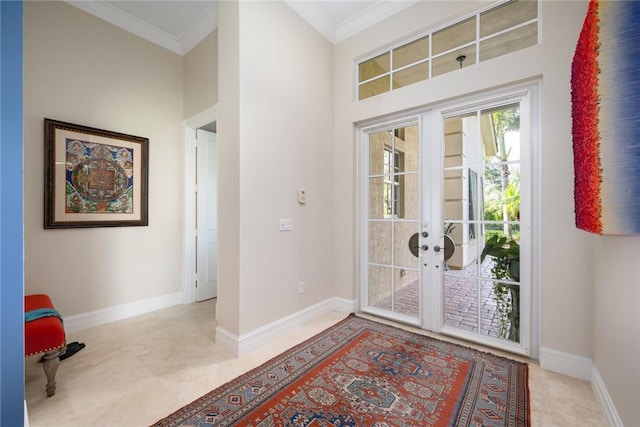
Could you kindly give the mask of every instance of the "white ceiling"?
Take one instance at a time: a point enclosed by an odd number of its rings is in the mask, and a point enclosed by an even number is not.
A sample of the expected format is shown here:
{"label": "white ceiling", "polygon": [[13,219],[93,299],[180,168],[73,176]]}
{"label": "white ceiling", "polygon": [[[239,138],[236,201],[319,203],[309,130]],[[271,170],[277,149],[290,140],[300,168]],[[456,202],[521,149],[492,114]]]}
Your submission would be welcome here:
{"label": "white ceiling", "polygon": [[[182,55],[186,53],[217,27],[217,11],[216,0],[135,0],[116,1],[102,0],[67,0],[68,3],[137,35]],[[353,1],[323,0],[283,0],[295,11],[332,43],[338,43],[370,26],[375,24],[421,0],[357,0]]]}

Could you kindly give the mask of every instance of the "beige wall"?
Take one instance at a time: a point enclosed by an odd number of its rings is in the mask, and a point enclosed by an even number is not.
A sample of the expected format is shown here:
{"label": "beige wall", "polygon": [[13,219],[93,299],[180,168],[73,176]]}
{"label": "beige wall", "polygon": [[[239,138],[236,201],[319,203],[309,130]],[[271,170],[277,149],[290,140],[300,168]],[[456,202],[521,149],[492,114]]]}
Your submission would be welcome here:
{"label": "beige wall", "polygon": [[542,121],[542,260],[542,346],[577,355],[591,357],[593,322],[593,273],[589,259],[591,253],[589,236],[575,228],[573,204],[573,155],[572,151],[570,101],[570,65],[587,7],[587,2],[542,2],[544,51],[539,59],[543,64]]}
{"label": "beige wall", "polygon": [[[331,135],[332,125],[332,45],[283,2],[243,2],[236,4],[219,3],[220,79],[219,135],[221,164],[225,164],[228,175],[221,170],[220,186],[228,185],[236,191],[220,190],[220,223],[225,225],[223,215],[231,222],[231,231],[220,231],[220,264],[237,257],[233,267],[221,267],[219,279],[222,287],[232,287],[238,290],[221,290],[218,301],[220,326],[235,334],[243,334],[333,297],[332,274],[332,212],[334,200],[332,191],[333,161]],[[292,218],[293,231],[278,232],[279,218]],[[305,206],[297,204],[297,191],[307,190],[308,200]],[[228,207],[239,214],[239,224],[223,211]],[[299,281],[305,282],[305,293],[298,294],[296,288]]]}
{"label": "beige wall", "polygon": [[238,54],[240,41],[239,32],[239,2],[218,2],[219,42],[219,56],[220,60],[219,73],[218,147],[219,162],[218,217],[219,222],[218,233],[218,284],[218,303],[216,309],[216,316],[219,326],[234,334],[239,334],[240,327],[240,196],[240,63]]}
{"label": "beige wall", "polygon": [[218,103],[218,30],[211,31],[211,33],[183,57],[184,63],[183,87],[184,89],[184,117],[188,118]]}
{"label": "beige wall", "polygon": [[593,264],[596,268],[595,281],[594,341],[593,360],[621,419],[624,426],[640,426],[640,370],[638,366],[640,351],[640,264],[638,260],[640,251],[640,237],[604,237],[592,236],[591,239],[595,245]]}
{"label": "beige wall", "polygon": [[[25,240],[25,293],[48,292],[64,317],[79,314],[181,291],[181,182],[182,60],[179,56],[83,12],[63,2],[29,2],[24,3],[24,136],[25,199],[24,214]],[[43,121],[45,117],[149,138],[149,227],[130,227],[43,230]]]}
{"label": "beige wall", "polygon": [[[444,163],[445,167],[480,164],[471,147],[478,147],[479,142],[475,137],[475,127],[468,122],[476,123],[475,117],[462,118],[454,117],[444,121]],[[469,220],[469,171],[464,169],[450,171],[445,171],[443,189],[443,218]],[[476,245],[470,251],[469,224],[456,224],[448,234],[455,243],[455,251],[447,263],[448,267],[455,270],[463,269],[476,260]]]}

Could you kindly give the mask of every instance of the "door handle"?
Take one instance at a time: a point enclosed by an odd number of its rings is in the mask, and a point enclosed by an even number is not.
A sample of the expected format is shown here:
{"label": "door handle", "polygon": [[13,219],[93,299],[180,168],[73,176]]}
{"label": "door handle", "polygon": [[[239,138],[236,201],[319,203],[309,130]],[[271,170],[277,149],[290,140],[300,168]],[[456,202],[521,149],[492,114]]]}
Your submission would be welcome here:
{"label": "door handle", "polygon": [[453,255],[455,251],[455,243],[451,237],[445,234],[444,239],[444,247],[441,247],[437,245],[433,248],[435,252],[438,252],[443,251],[444,253],[444,261],[446,261],[450,259]]}

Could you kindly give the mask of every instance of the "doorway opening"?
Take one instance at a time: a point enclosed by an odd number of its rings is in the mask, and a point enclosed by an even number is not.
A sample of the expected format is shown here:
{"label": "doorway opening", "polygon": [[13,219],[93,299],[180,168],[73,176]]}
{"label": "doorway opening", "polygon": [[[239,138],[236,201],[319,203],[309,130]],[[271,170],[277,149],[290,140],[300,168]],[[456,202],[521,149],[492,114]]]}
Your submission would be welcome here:
{"label": "doorway opening", "polygon": [[185,121],[184,126],[184,156],[185,184],[184,217],[184,265],[183,304],[217,298],[217,256],[218,252],[217,235],[218,184],[217,169],[217,108],[214,106]]}
{"label": "doorway opening", "polygon": [[377,123],[361,128],[359,147],[359,293],[360,309],[364,312],[520,354],[532,355],[532,338],[538,331],[531,317],[536,303],[534,287],[532,223],[536,214],[533,201],[534,125],[533,103],[537,92],[535,84],[456,102],[440,105],[391,121]]}

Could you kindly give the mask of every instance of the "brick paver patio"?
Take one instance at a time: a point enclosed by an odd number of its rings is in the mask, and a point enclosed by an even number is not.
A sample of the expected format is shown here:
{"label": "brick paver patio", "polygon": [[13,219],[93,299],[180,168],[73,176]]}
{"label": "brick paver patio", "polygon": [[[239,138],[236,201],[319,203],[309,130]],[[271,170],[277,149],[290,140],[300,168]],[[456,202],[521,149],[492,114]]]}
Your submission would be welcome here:
{"label": "brick paver patio", "polygon": [[[480,299],[480,320],[478,316],[477,264],[473,263],[463,270],[450,270],[445,272],[444,279],[444,307],[445,325],[465,330],[495,337],[499,337],[499,319],[491,281],[479,279],[481,284]],[[393,311],[414,317],[419,317],[419,295],[418,282],[417,280],[395,291],[395,306]],[[374,307],[388,310],[392,310],[391,297],[388,297],[375,304]],[[490,277],[492,262],[488,257],[482,265],[482,277]]]}

